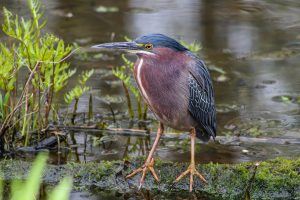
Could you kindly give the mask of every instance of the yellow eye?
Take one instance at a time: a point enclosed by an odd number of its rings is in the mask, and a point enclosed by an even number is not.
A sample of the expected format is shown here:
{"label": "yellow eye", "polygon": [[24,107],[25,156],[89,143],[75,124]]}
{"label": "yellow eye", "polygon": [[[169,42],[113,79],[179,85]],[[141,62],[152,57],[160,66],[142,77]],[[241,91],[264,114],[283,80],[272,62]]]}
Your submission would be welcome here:
{"label": "yellow eye", "polygon": [[150,44],[145,44],[145,49],[149,50],[153,48],[152,44],[148,43]]}

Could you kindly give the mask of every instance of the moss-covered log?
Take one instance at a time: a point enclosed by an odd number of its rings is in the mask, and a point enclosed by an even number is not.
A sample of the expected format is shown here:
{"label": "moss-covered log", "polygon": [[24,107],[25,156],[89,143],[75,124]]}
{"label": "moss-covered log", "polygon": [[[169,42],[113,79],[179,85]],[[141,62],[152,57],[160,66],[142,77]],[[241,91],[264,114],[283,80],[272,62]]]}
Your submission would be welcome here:
{"label": "moss-covered log", "polygon": [[[211,199],[245,199],[245,194],[249,193],[252,199],[300,199],[300,158],[292,160],[281,158],[266,161],[260,163],[256,171],[255,168],[255,163],[229,164],[215,164],[211,163],[197,166],[199,171],[206,177],[208,184],[203,184],[196,178],[193,195],[200,196],[207,196]],[[69,176],[74,176],[74,189],[79,190],[100,189],[98,190],[116,191],[122,194],[136,192],[140,175],[128,180],[123,177],[133,169],[141,165],[144,160],[140,158],[130,163],[125,161],[104,161],[100,163],[91,162],[87,163],[70,163],[60,166],[49,165],[45,170],[44,177],[44,182],[50,184],[56,184],[62,177]],[[190,195],[188,191],[188,178],[183,179],[179,184],[173,184],[174,178],[187,168],[187,164],[158,161],[154,164],[161,179],[159,185],[155,182],[152,176],[147,176],[144,187],[150,190],[152,194],[166,197],[174,195],[179,196]],[[0,168],[2,172],[4,180],[21,179],[26,178],[27,174],[31,167],[31,163],[22,161],[8,160],[2,160],[0,163]],[[256,175],[253,177],[254,170]]]}

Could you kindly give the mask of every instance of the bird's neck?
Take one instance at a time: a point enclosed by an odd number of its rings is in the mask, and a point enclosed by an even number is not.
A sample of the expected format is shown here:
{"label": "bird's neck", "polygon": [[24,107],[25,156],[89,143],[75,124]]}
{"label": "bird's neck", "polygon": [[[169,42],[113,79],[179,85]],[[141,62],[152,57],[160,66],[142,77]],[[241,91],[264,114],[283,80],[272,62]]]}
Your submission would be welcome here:
{"label": "bird's neck", "polygon": [[176,51],[172,49],[168,48],[156,48],[154,49],[153,50],[153,54],[144,54],[138,55],[139,60],[138,58],[137,64],[140,60],[143,60],[143,64],[146,65],[148,65],[152,67],[160,67],[165,66],[172,65],[175,63],[180,64],[178,63],[185,62],[188,56],[187,55],[185,52]]}
{"label": "bird's neck", "polygon": [[146,91],[151,89],[149,85],[158,85],[163,81],[167,79],[176,79],[180,73],[186,71],[187,64],[191,58],[185,53],[166,48],[157,48],[153,51],[155,55],[142,55],[138,56],[138,60],[136,62],[134,67],[134,71],[135,77],[140,89],[144,96],[145,96]]}

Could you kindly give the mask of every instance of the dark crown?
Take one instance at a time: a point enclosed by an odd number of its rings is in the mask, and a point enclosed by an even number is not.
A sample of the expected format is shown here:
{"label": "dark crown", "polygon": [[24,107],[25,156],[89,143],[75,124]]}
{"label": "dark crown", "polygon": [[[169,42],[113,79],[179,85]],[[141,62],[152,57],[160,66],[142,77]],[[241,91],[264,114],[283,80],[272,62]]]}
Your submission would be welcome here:
{"label": "dark crown", "polygon": [[149,43],[153,45],[154,48],[159,47],[164,47],[173,49],[179,51],[184,51],[188,50],[188,49],[175,40],[169,37],[162,34],[148,34],[150,35],[145,35],[137,38],[136,37],[135,42],[141,44],[145,44]]}

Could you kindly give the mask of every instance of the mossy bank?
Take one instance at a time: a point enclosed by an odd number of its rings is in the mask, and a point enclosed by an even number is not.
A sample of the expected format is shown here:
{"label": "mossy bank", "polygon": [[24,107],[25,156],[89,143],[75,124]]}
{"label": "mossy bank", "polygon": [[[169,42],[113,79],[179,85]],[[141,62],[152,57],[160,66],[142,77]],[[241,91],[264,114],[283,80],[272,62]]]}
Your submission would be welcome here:
{"label": "mossy bank", "polygon": [[[261,162],[256,170],[255,163],[229,164],[211,164],[198,165],[198,170],[206,177],[208,184],[203,184],[196,178],[193,195],[204,197],[209,197],[209,199],[244,199],[250,195],[251,199],[300,199],[300,158],[293,159],[277,158],[277,159]],[[44,172],[44,183],[49,184],[55,184],[64,177],[70,175],[74,177],[74,190],[91,190],[115,192],[122,195],[133,193],[137,191],[139,176],[127,180],[125,177],[133,168],[140,166],[143,162],[143,157],[130,162],[124,161],[105,161],[98,163],[93,162],[83,163],[70,163],[60,166],[48,165]],[[174,163],[162,161],[157,161],[155,165],[161,180],[158,185],[152,177],[147,175],[144,188],[150,190],[152,194],[162,197],[182,196],[186,196],[190,195],[188,191],[189,184],[187,177],[177,184],[172,183],[178,175],[188,166],[182,163]],[[0,163],[0,169],[2,173],[2,179],[9,181],[15,179],[25,179],[31,167],[31,163],[18,160],[2,160]]]}

